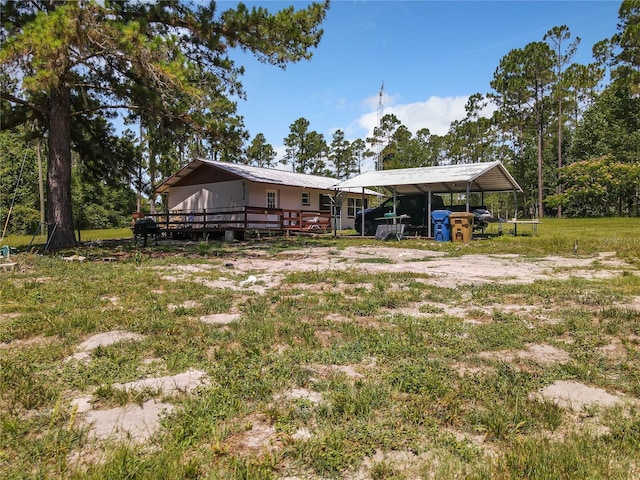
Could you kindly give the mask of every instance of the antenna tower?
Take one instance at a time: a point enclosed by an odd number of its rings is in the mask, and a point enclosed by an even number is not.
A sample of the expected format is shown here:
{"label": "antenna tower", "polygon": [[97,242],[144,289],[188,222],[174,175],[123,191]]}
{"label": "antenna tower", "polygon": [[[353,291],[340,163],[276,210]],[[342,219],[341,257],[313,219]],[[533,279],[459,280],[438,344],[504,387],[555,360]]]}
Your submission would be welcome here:
{"label": "antenna tower", "polygon": [[[384,100],[384,81],[382,81],[381,86],[379,92],[379,98],[377,112],[377,119],[378,135],[380,135],[382,130],[381,125],[384,107],[383,98]],[[377,145],[377,151],[376,170],[383,170],[382,160],[383,139],[378,137]]]}

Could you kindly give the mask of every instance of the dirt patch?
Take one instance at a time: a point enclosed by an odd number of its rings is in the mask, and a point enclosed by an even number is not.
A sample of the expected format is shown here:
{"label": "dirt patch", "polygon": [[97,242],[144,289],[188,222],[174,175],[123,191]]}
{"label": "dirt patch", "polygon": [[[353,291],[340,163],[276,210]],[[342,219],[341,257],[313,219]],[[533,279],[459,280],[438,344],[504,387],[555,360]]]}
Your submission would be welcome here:
{"label": "dirt patch", "polygon": [[[84,412],[84,422],[89,425],[89,439],[97,440],[129,441],[135,443],[141,443],[150,439],[158,430],[160,426],[160,419],[165,415],[173,411],[174,407],[170,404],[150,400],[140,405],[132,405],[104,410],[89,410]],[[87,402],[81,400],[79,405],[83,405]],[[80,406],[77,411],[83,413]]]}
{"label": "dirt patch", "polygon": [[127,391],[141,391],[147,389],[158,392],[163,395],[169,395],[180,392],[188,393],[202,386],[208,385],[209,381],[205,372],[193,369],[190,369],[185,372],[177,375],[143,379],[131,382],[114,384],[113,387]]}
{"label": "dirt patch", "polygon": [[631,298],[629,303],[627,307],[632,310],[640,311],[640,296],[636,296]]}
{"label": "dirt patch", "polygon": [[266,416],[262,414],[254,414],[240,421],[245,424],[246,430],[238,433],[230,437],[225,443],[235,454],[244,455],[254,455],[271,451],[280,447],[280,443],[277,437],[277,433],[275,427],[270,424]]}
{"label": "dirt patch", "polygon": [[509,350],[490,352],[481,352],[478,357],[482,358],[507,362],[516,362],[519,360],[527,360],[532,361],[541,365],[560,364],[566,364],[570,359],[569,353],[564,350],[545,344],[528,344],[525,349],[519,350]]}
{"label": "dirt patch", "polygon": [[119,297],[111,296],[105,296],[101,297],[101,300],[109,303],[113,306],[118,306],[120,301],[120,299]]}
{"label": "dirt patch", "polygon": [[468,376],[481,375],[485,374],[491,371],[491,367],[472,365],[465,363],[451,363],[451,368],[457,372],[460,377]]}
{"label": "dirt patch", "polygon": [[426,452],[419,454],[411,450],[384,451],[379,449],[371,456],[365,458],[356,472],[346,477],[350,480],[368,480],[372,478],[372,473],[377,465],[384,465],[392,469],[395,479],[397,474],[401,478],[422,478],[418,473],[424,469],[424,465],[429,463],[432,456],[431,452]]}
{"label": "dirt patch", "polygon": [[139,334],[123,331],[116,330],[95,335],[78,345],[76,353],[66,359],[68,360],[89,361],[92,351],[99,347],[103,347],[126,341],[142,341],[145,337]]}
{"label": "dirt patch", "polygon": [[480,306],[470,304],[466,307],[459,304],[453,305],[437,302],[423,302],[418,304],[392,310],[391,313],[398,313],[414,317],[437,317],[445,315],[462,319],[466,323],[478,324],[491,322],[496,313],[518,315],[523,317],[531,321],[535,321],[539,323],[552,323],[554,320],[538,311],[538,306],[527,304],[502,304],[498,303]]}
{"label": "dirt patch", "polygon": [[20,313],[1,313],[0,316],[0,323],[2,323],[6,321],[9,321],[20,317],[23,315]]}
{"label": "dirt patch", "polygon": [[[89,426],[89,439],[96,440],[129,441],[136,443],[146,442],[159,430],[161,417],[175,410],[173,405],[151,399],[140,405],[129,404],[124,406],[108,409],[93,409],[94,399],[89,395],[74,399],[71,404],[82,415],[80,420]],[[163,395],[169,395],[181,392],[190,392],[201,386],[209,383],[207,376],[204,372],[190,369],[186,372],[172,376],[149,378],[138,381],[112,385],[115,388],[130,391],[154,390]]]}
{"label": "dirt patch", "polygon": [[232,323],[238,320],[242,316],[236,313],[232,314],[226,313],[221,314],[213,314],[200,317],[198,320],[206,324],[213,325],[224,325]]}
{"label": "dirt patch", "polygon": [[626,361],[628,356],[627,350],[621,340],[617,338],[613,338],[608,344],[598,348],[597,350],[611,361],[618,362],[622,363]]}
{"label": "dirt patch", "polygon": [[317,392],[303,388],[299,388],[297,389],[292,389],[274,397],[276,399],[298,400],[299,399],[306,400],[314,404],[320,403],[323,399],[322,395]]}
{"label": "dirt patch", "polygon": [[6,343],[0,343],[0,350],[6,349],[17,348],[27,348],[33,346],[44,346],[48,345],[57,340],[57,337],[51,337],[38,336],[27,339],[14,340],[10,342]]}
{"label": "dirt patch", "polygon": [[364,378],[364,375],[357,371],[356,367],[348,365],[329,365],[311,364],[306,366],[317,375],[322,378],[326,378],[330,377],[333,373],[339,373],[343,374],[347,377],[353,379],[357,379]]}
{"label": "dirt patch", "polygon": [[598,406],[607,407],[621,404],[625,401],[621,395],[614,395],[601,388],[593,387],[577,382],[560,380],[540,390],[534,397],[540,397],[552,400],[560,406],[577,411],[590,406]]}
{"label": "dirt patch", "polygon": [[178,305],[172,304],[168,304],[167,307],[169,311],[173,312],[179,309],[189,309],[196,308],[201,304],[197,301],[192,300],[188,300]]}
{"label": "dirt patch", "polygon": [[[317,247],[312,249],[291,251],[271,256],[266,255],[238,258],[226,263],[230,269],[240,274],[240,278],[211,280],[203,279],[195,280],[213,288],[230,288],[234,290],[246,289],[262,294],[270,288],[278,286],[284,275],[270,272],[290,272],[358,269],[365,272],[410,273],[426,275],[418,281],[443,287],[455,288],[459,285],[488,283],[498,281],[505,283],[531,283],[537,280],[577,277],[592,278],[610,278],[618,275],[629,266],[617,258],[599,256],[567,258],[554,256],[534,259],[524,258],[517,255],[482,255],[448,256],[444,253],[406,248],[393,248],[380,245],[375,247],[348,247],[340,251],[327,247]],[[179,277],[167,276],[166,279],[176,281]],[[196,267],[190,270],[202,270],[201,266]],[[182,272],[189,271],[182,266]],[[607,268],[592,268],[596,266]]]}

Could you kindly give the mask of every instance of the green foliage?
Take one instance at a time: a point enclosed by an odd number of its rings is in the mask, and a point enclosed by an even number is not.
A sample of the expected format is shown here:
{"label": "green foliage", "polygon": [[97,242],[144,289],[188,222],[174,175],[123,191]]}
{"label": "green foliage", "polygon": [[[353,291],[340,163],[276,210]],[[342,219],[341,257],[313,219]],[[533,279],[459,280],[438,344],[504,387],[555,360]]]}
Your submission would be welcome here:
{"label": "green foliage", "polygon": [[614,84],[601,93],[596,100],[585,113],[583,120],[576,131],[574,143],[572,149],[572,156],[578,160],[587,160],[603,156],[612,156],[617,162],[626,163],[638,163],[640,155],[640,98],[633,94],[629,88]]}
{"label": "green foliage", "polygon": [[287,148],[282,163],[290,163],[296,172],[318,175],[324,175],[328,172],[325,160],[327,149],[327,145],[323,135],[315,131],[309,131],[309,121],[304,118],[300,118],[290,125],[290,133],[284,140],[284,144]]}
{"label": "green foliage", "polygon": [[276,153],[272,145],[267,143],[264,134],[258,133],[253,139],[246,152],[247,162],[250,164],[260,167],[265,167],[270,168],[274,166],[273,162],[276,156]]}
{"label": "green foliage", "polygon": [[38,177],[38,169],[35,142],[28,143],[24,139],[26,132],[23,128],[20,132],[0,131],[0,234],[4,228],[9,216],[6,233],[21,234],[33,233],[37,227],[40,220],[39,212]]}
{"label": "green foliage", "polygon": [[563,205],[565,213],[570,216],[581,217],[623,215],[640,215],[640,192],[637,187],[640,183],[640,162],[630,163],[615,161],[610,155],[570,164],[563,169],[564,190],[562,194],[548,198],[548,205]]}
{"label": "green foliage", "polygon": [[612,73],[612,76],[615,82],[629,87],[636,94],[640,92],[640,74],[638,70],[640,63],[640,6],[636,0],[623,0],[619,10],[619,18],[618,31],[611,39],[611,43],[621,48],[614,58],[614,63],[615,67]]}
{"label": "green foliage", "polygon": [[[30,208],[22,204],[18,204],[13,207],[7,227],[7,232],[15,234],[21,234],[25,235],[32,234],[37,231],[40,220],[40,212],[34,208]],[[3,223],[2,228],[6,225]]]}

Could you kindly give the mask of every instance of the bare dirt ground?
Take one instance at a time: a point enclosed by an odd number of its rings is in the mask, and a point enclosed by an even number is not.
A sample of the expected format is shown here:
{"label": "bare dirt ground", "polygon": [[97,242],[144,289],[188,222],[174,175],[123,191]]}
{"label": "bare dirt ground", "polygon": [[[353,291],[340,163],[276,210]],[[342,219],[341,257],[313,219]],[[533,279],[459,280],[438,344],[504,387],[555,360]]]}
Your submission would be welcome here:
{"label": "bare dirt ground", "polygon": [[[358,269],[367,272],[403,273],[408,272],[428,276],[423,281],[445,287],[455,287],[461,285],[490,283],[494,282],[518,284],[531,283],[537,280],[566,279],[572,277],[607,279],[620,275],[623,270],[630,268],[626,263],[616,258],[614,253],[606,252],[590,257],[559,257],[527,258],[516,255],[482,255],[448,256],[444,253],[421,250],[386,247],[367,248],[363,247],[350,247],[340,250],[318,247],[301,250],[290,250],[274,256],[259,250],[245,252],[244,256],[228,261],[225,265],[235,281],[224,278],[213,282],[202,282],[213,288],[249,289],[261,293],[267,289],[278,285],[284,273],[290,272]],[[197,273],[205,272],[213,266],[199,265],[171,267],[164,277],[168,280],[179,280]]]}
{"label": "bare dirt ground", "polygon": [[[489,283],[530,284],[538,280],[562,280],[574,277],[589,279],[610,279],[625,274],[639,275],[637,269],[608,252],[586,257],[560,257],[528,258],[516,255],[480,255],[448,256],[439,252],[380,246],[375,248],[351,247],[340,250],[329,248],[310,248],[274,254],[259,250],[245,251],[242,256],[220,262],[158,267],[158,274],[172,283],[187,280],[201,283],[212,289],[228,289],[251,296],[264,293],[279,286],[286,272],[345,270],[359,270],[372,273],[409,273],[423,275],[416,280],[428,284],[452,288],[463,285],[480,285]],[[160,417],[174,408],[171,404],[151,401],[139,406],[128,405],[118,409],[94,410],[90,394],[75,400],[78,410],[85,413],[85,420],[96,438],[144,441],[158,429]],[[529,318],[532,323],[555,321],[548,308],[538,305],[503,303],[496,299],[491,305],[477,306],[428,302],[403,308],[398,312],[413,316],[444,314],[472,322],[490,321],[495,312],[519,314]],[[552,400],[567,409],[579,410],[590,405],[608,406],[627,401],[620,395],[577,382],[559,381],[532,395]],[[250,452],[278,448],[278,439],[274,428],[259,414],[244,419],[247,429],[229,439],[229,447]],[[482,353],[487,358],[509,362],[566,363],[570,355],[557,346],[530,344],[521,350]],[[181,376],[145,379],[116,388],[157,388],[166,395],[175,392],[187,393],[208,381],[204,372],[188,371]],[[69,360],[86,361],[95,346],[124,341],[139,341],[141,337],[125,332],[113,332],[89,338],[78,347],[78,352]],[[313,365],[307,366],[321,378],[337,371],[355,379],[375,365],[374,358],[370,364],[357,366]],[[315,404],[323,401],[322,396],[311,390],[300,389],[281,393],[282,400],[305,399]],[[214,326],[227,324],[238,320],[240,315],[235,308],[230,313],[201,316],[200,321]],[[354,478],[367,478],[366,472],[372,463],[388,460],[391,453],[379,451],[365,463]],[[461,375],[478,374],[478,369],[472,365],[454,365]],[[418,461],[410,452],[395,452],[408,464]],[[294,433],[292,439],[304,440],[313,434],[306,430]],[[640,310],[640,297],[635,297],[631,303],[620,307]],[[194,307],[196,302],[182,305],[170,305],[170,309]],[[214,270],[223,273],[213,280],[208,274]],[[273,346],[277,351],[285,351],[287,346]],[[117,299],[108,298],[109,303],[117,304]],[[339,318],[330,318],[335,322],[348,320]]]}

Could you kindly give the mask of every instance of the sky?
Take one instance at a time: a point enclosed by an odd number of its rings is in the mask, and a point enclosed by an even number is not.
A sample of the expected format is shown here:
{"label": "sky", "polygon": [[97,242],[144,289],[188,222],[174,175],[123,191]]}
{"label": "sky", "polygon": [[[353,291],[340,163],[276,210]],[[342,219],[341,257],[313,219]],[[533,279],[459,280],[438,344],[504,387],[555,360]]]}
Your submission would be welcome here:
{"label": "sky", "polygon": [[[285,70],[258,62],[249,54],[235,52],[232,57],[237,64],[245,66],[245,73],[241,79],[248,99],[238,101],[238,110],[252,139],[261,132],[278,153],[277,160],[284,155],[283,139],[289,134],[291,124],[302,117],[310,121],[309,130],[321,133],[329,144],[336,129],[342,130],[349,141],[369,136],[377,122],[381,87],[383,114],[394,113],[412,133],[426,127],[434,134],[445,135],[451,122],[465,117],[464,107],[470,94],[489,92],[491,79],[501,59],[512,50],[543,39],[546,32],[556,26],[567,25],[573,38],[580,37],[581,41],[573,61],[586,64],[593,61],[592,48],[595,43],[616,34],[620,1],[484,0],[467,1],[445,0],[333,0],[322,26],[324,34],[311,60],[288,65]],[[274,11],[291,5],[303,9],[310,1],[244,1],[249,6],[264,6]],[[238,2],[218,1],[218,9],[232,8]],[[373,165],[363,165],[363,171],[373,169]]]}

